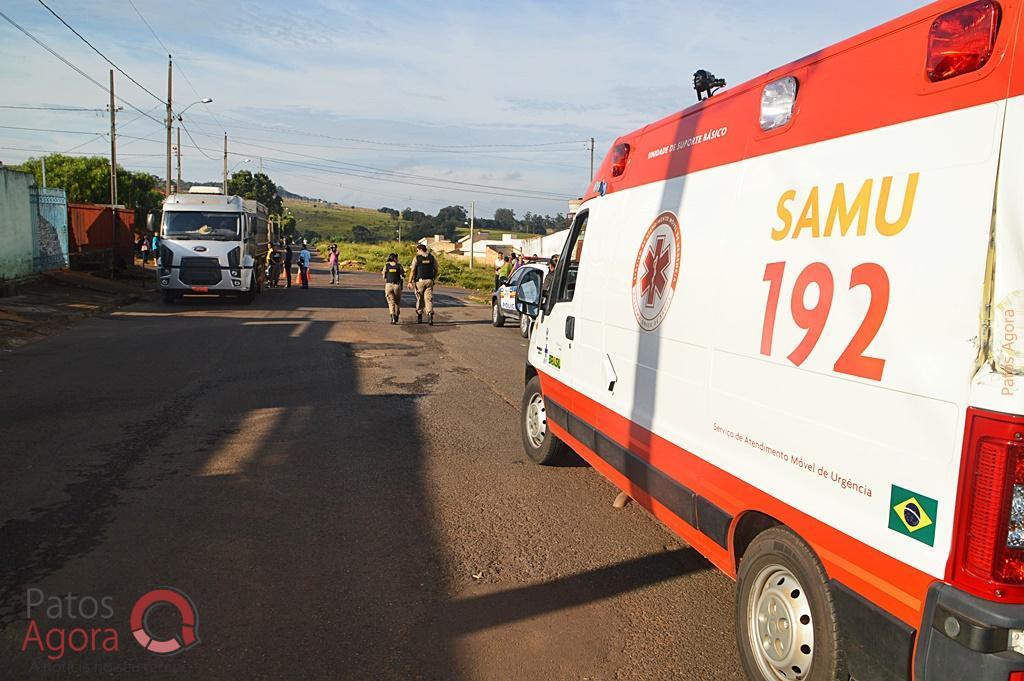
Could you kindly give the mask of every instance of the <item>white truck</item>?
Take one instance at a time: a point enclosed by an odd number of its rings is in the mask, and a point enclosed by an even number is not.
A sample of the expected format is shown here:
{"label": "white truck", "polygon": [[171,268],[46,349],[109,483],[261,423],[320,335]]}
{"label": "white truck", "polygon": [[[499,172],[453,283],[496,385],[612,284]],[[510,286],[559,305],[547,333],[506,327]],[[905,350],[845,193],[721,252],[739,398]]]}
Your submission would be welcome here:
{"label": "white truck", "polygon": [[250,303],[261,290],[264,278],[263,271],[269,240],[267,210],[261,203],[236,196],[225,196],[218,188],[194,186],[185,194],[173,194],[164,201],[162,219],[159,231],[158,273],[163,302],[169,304],[186,294],[236,294],[243,303]]}

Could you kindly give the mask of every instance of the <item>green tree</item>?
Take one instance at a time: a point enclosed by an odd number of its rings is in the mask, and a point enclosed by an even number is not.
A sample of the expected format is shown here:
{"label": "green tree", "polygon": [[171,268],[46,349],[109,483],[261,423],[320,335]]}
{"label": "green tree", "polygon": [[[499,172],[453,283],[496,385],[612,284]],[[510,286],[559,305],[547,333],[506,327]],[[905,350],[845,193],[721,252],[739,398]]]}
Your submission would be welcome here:
{"label": "green tree", "polygon": [[264,205],[270,214],[275,215],[283,214],[283,202],[277,190],[277,185],[264,173],[253,174],[246,170],[234,172],[228,182],[228,194],[238,195],[246,199],[255,200]]}
{"label": "green tree", "polygon": [[[110,204],[110,160],[101,156],[77,157],[58,154],[46,155],[47,182],[48,186],[66,189],[69,202]],[[117,175],[118,183],[118,203],[136,211],[136,224],[144,224],[146,212],[159,210],[164,197],[158,188],[160,184],[159,178],[147,173],[129,171],[118,165]],[[42,186],[41,158],[29,158],[18,169],[35,175],[37,185]]]}
{"label": "green tree", "polygon": [[495,211],[494,220],[498,228],[506,230],[514,230],[519,226],[513,210],[506,208],[500,208]]}
{"label": "green tree", "polygon": [[351,232],[353,241],[363,243],[370,243],[373,239],[373,235],[370,229],[363,225],[358,225],[353,227]]}

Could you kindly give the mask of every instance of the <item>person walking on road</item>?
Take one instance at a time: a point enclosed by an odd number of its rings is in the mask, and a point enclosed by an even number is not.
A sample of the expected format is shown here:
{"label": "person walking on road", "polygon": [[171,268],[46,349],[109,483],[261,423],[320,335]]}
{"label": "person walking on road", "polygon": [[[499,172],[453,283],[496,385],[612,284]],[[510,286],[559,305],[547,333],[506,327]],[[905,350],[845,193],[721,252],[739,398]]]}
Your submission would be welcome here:
{"label": "person walking on road", "polygon": [[427,316],[429,326],[433,325],[434,317],[432,295],[435,280],[438,273],[438,264],[436,258],[429,250],[425,244],[418,244],[416,248],[417,252],[410,267],[409,286],[415,290],[416,298],[416,304],[417,322],[422,324],[424,312]]}
{"label": "person walking on road", "polygon": [[285,246],[284,259],[286,279],[286,287],[289,288],[292,286],[292,275],[293,253],[290,240],[285,238]]}
{"label": "person walking on road", "polygon": [[299,254],[299,266],[301,285],[302,289],[309,289],[309,270],[311,259],[311,254],[305,242],[304,241],[302,249]]}
{"label": "person walking on road", "polygon": [[331,284],[340,283],[339,258],[338,248],[337,244],[331,244],[328,253],[328,261],[330,266],[331,280]]}
{"label": "person walking on road", "polygon": [[397,253],[390,253],[382,270],[382,274],[385,284],[385,294],[389,309],[391,324],[399,324],[401,298],[405,276],[404,268],[399,264]]}

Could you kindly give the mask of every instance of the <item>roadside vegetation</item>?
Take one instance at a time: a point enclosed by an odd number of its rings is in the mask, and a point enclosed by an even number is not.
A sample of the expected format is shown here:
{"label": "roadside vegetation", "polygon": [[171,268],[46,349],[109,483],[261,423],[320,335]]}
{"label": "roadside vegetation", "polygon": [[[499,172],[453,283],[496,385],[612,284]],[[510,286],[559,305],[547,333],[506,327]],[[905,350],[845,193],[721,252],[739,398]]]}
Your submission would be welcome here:
{"label": "roadside vegetation", "polygon": [[[407,269],[415,256],[415,244],[410,242],[390,242],[375,244],[362,244],[337,242],[342,268],[376,272],[381,271],[389,253],[394,252],[398,254],[400,263]],[[474,269],[470,269],[466,261],[435,252],[439,267],[438,284],[477,290],[490,290],[493,285],[493,269],[484,263],[479,263]],[[319,253],[325,257],[331,242],[321,241],[316,246]]]}

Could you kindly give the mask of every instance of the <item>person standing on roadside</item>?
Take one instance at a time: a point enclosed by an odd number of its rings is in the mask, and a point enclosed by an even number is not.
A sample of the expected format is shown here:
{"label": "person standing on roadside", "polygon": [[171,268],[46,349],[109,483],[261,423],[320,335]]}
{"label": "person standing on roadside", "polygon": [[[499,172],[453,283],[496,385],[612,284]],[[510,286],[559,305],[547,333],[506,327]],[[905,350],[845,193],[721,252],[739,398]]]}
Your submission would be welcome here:
{"label": "person standing on roadside", "polygon": [[494,272],[495,276],[494,283],[494,289],[496,292],[501,284],[501,277],[500,272],[506,263],[503,254],[500,253],[494,263]]}
{"label": "person standing on roadside", "polygon": [[151,243],[151,251],[155,264],[158,260],[159,254],[160,239],[157,232],[154,232],[152,236]]}
{"label": "person standing on roadside", "polygon": [[391,324],[399,324],[401,298],[405,276],[404,268],[399,264],[397,253],[390,253],[382,270],[382,274],[385,284],[385,294],[389,309]]}
{"label": "person standing on roadside", "polygon": [[268,286],[277,288],[279,284],[282,261],[282,256],[278,243],[272,243],[268,252],[269,274],[269,279]]}
{"label": "person standing on roadside", "polygon": [[301,288],[305,289],[309,289],[309,269],[311,261],[311,254],[305,241],[303,243],[302,249],[299,254],[299,267],[301,284]]}
{"label": "person standing on roadside", "polygon": [[330,267],[331,279],[331,284],[340,283],[339,258],[338,245],[336,244],[331,244],[328,253],[328,259]]}
{"label": "person standing on roadside", "polygon": [[417,322],[422,324],[424,312],[426,313],[429,325],[433,325],[434,316],[432,298],[434,283],[438,273],[438,264],[436,258],[429,250],[425,244],[418,244],[416,248],[417,252],[410,267],[409,280],[409,286],[414,289],[416,296],[416,304]]}
{"label": "person standing on roadside", "polygon": [[513,261],[511,258],[503,261],[504,263],[498,271],[498,285],[499,287],[507,283],[512,271]]}
{"label": "person standing on roadside", "polygon": [[150,256],[150,241],[147,236],[143,236],[141,247],[142,258],[144,267],[148,265],[149,260]]}
{"label": "person standing on roadside", "polygon": [[285,238],[285,245],[284,259],[286,278],[286,287],[289,288],[292,286],[292,274],[293,254],[290,239]]}

